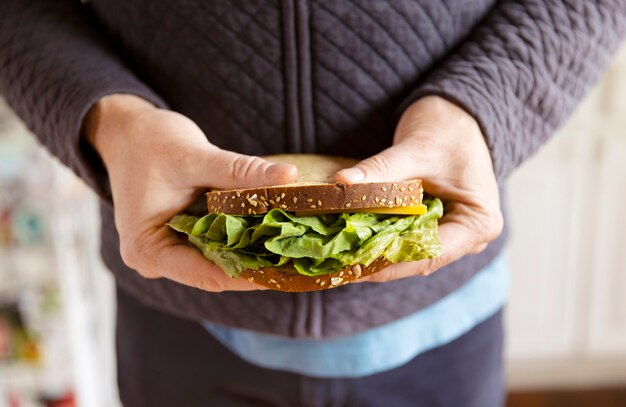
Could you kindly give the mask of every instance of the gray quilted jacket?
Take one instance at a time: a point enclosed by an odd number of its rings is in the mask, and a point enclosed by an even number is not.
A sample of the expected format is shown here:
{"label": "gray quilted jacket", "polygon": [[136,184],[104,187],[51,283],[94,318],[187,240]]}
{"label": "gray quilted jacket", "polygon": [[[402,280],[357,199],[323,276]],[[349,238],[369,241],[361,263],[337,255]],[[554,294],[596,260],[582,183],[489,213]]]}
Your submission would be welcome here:
{"label": "gray quilted jacket", "polygon": [[496,175],[501,182],[555,131],[608,63],[626,28],[625,0],[232,0],[94,0],[85,6],[78,1],[2,0],[0,7],[0,92],[50,151],[91,185],[102,197],[102,255],[121,289],[150,306],[184,318],[214,322],[295,337],[327,337],[351,334],[413,313],[458,288],[502,249],[504,236],[493,243],[482,254],[466,257],[431,276],[381,284],[358,284],[322,292],[291,294],[275,292],[207,293],[166,280],[145,280],[121,263],[104,170],[92,150],[80,138],[79,130],[85,112],[102,96],[117,92],[133,93],[193,118],[216,146],[252,155],[304,152],[367,157],[390,145],[397,116],[409,102],[424,95],[438,94],[462,106],[479,120],[492,154]]}

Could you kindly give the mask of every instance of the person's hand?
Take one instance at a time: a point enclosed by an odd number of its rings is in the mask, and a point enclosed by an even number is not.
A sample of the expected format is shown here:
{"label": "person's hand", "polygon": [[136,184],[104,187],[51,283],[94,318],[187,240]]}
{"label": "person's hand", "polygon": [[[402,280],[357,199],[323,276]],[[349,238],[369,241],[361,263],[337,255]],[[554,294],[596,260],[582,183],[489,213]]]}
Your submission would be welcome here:
{"label": "person's hand", "polygon": [[442,199],[445,205],[444,216],[440,221],[439,232],[444,251],[443,255],[437,258],[413,262],[394,264],[362,280],[373,282],[383,282],[416,275],[427,275],[465,255],[479,253],[502,232],[503,222],[500,206],[498,188],[489,151],[479,126],[473,117],[454,104],[440,97],[430,96],[414,102],[403,114],[395,132],[393,145],[380,153],[336,174],[336,180],[344,182],[358,182],[397,181],[421,177],[426,192]]}
{"label": "person's hand", "polygon": [[232,189],[293,182],[298,174],[294,166],[272,163],[257,157],[243,155],[223,150],[211,144],[201,130],[190,120],[184,116],[170,111],[159,109],[141,98],[129,95],[111,95],[100,100],[90,111],[84,123],[83,134],[99,153],[108,171],[115,210],[115,224],[120,236],[120,252],[125,263],[146,278],[164,277],[186,285],[209,291],[242,290],[262,289],[262,287],[242,279],[232,279],[195,249],[185,244],[165,224],[174,215],[182,211],[197,199],[207,187]]}

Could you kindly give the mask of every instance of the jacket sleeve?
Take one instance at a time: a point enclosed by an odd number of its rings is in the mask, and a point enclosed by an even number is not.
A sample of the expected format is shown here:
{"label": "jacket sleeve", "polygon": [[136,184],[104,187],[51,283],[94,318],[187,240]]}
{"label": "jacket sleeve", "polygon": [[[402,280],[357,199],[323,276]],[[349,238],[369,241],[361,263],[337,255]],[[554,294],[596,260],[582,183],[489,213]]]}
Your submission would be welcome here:
{"label": "jacket sleeve", "polygon": [[486,18],[458,48],[455,52],[445,59],[409,97],[401,106],[400,113],[412,102],[425,95],[439,95],[461,106],[478,120],[490,149],[496,176],[500,182],[544,143],[567,117],[609,63],[612,55],[624,35],[626,27],[626,0],[500,0]]}
{"label": "jacket sleeve", "polygon": [[165,106],[164,102],[128,69],[98,29],[98,25],[89,8],[77,0],[1,0],[0,5],[0,92],[14,110],[43,144],[56,156],[89,184],[101,197],[109,198],[106,173],[97,155],[80,136],[83,119],[91,106],[104,96],[115,93],[128,93],[140,96],[159,106]]}

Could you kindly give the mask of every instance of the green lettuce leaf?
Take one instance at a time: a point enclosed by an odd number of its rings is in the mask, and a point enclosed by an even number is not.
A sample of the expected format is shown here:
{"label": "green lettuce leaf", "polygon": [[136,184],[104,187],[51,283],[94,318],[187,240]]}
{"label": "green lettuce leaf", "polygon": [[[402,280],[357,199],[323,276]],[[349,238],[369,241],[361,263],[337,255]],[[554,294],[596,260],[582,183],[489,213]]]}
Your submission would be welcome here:
{"label": "green lettuce leaf", "polygon": [[270,266],[292,265],[298,273],[311,276],[327,274],[337,271],[349,265],[360,264],[368,266],[376,259],[383,256],[393,263],[419,260],[439,256],[443,251],[437,235],[437,221],[443,214],[443,204],[437,198],[423,201],[429,207],[425,215],[406,216],[360,213],[347,213],[299,217],[279,209],[273,209],[264,215],[236,216],[214,213],[199,217],[183,214],[173,217],[168,224],[174,230],[186,234],[193,245],[200,249],[206,258],[214,262],[231,277],[237,277],[244,269],[257,269]]}

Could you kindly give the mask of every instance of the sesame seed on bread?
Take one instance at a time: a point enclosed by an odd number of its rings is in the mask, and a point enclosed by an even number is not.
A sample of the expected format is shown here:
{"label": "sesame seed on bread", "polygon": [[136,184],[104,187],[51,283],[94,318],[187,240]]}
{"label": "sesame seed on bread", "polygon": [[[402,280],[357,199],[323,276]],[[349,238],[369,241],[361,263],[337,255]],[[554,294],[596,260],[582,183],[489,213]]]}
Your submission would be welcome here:
{"label": "sesame seed on bread", "polygon": [[348,266],[341,270],[330,274],[315,276],[309,276],[298,274],[293,267],[288,266],[274,267],[267,267],[256,270],[249,269],[245,270],[241,273],[240,277],[245,278],[249,281],[266,287],[275,290],[287,292],[302,292],[323,290],[336,287],[350,283],[379,271],[391,263],[383,257],[380,257],[368,266],[360,265],[356,265]]}
{"label": "sesame seed on bread", "polygon": [[[353,166],[358,161],[348,158],[307,154],[286,154],[263,157],[273,162],[293,164],[298,168],[298,182],[290,184],[231,190],[214,190],[206,193],[208,212],[243,216],[264,214],[275,208],[296,212],[300,216],[356,210],[371,210],[375,208],[391,208],[417,206],[422,203],[423,190],[421,180],[417,179],[396,182],[344,183],[334,181],[333,176],[339,170]],[[273,267],[265,267],[257,270],[247,269],[241,272],[240,277],[252,282],[274,290],[289,292],[301,292],[323,290],[342,286],[379,271],[391,263],[384,257],[380,257],[367,266],[361,264],[351,265],[333,273],[317,276],[307,276],[298,273],[292,265]]]}
{"label": "sesame seed on bread", "polygon": [[421,204],[423,192],[421,180],[417,179],[397,182],[347,183],[333,182],[332,177],[339,170],[354,165],[355,160],[338,157],[305,154],[299,155],[286,154],[264,157],[270,161],[293,164],[298,168],[299,178],[297,183],[235,190],[214,190],[206,194],[208,211],[236,215],[254,215],[263,214],[275,208],[302,213],[325,213],[347,211],[355,209],[407,207]]}

